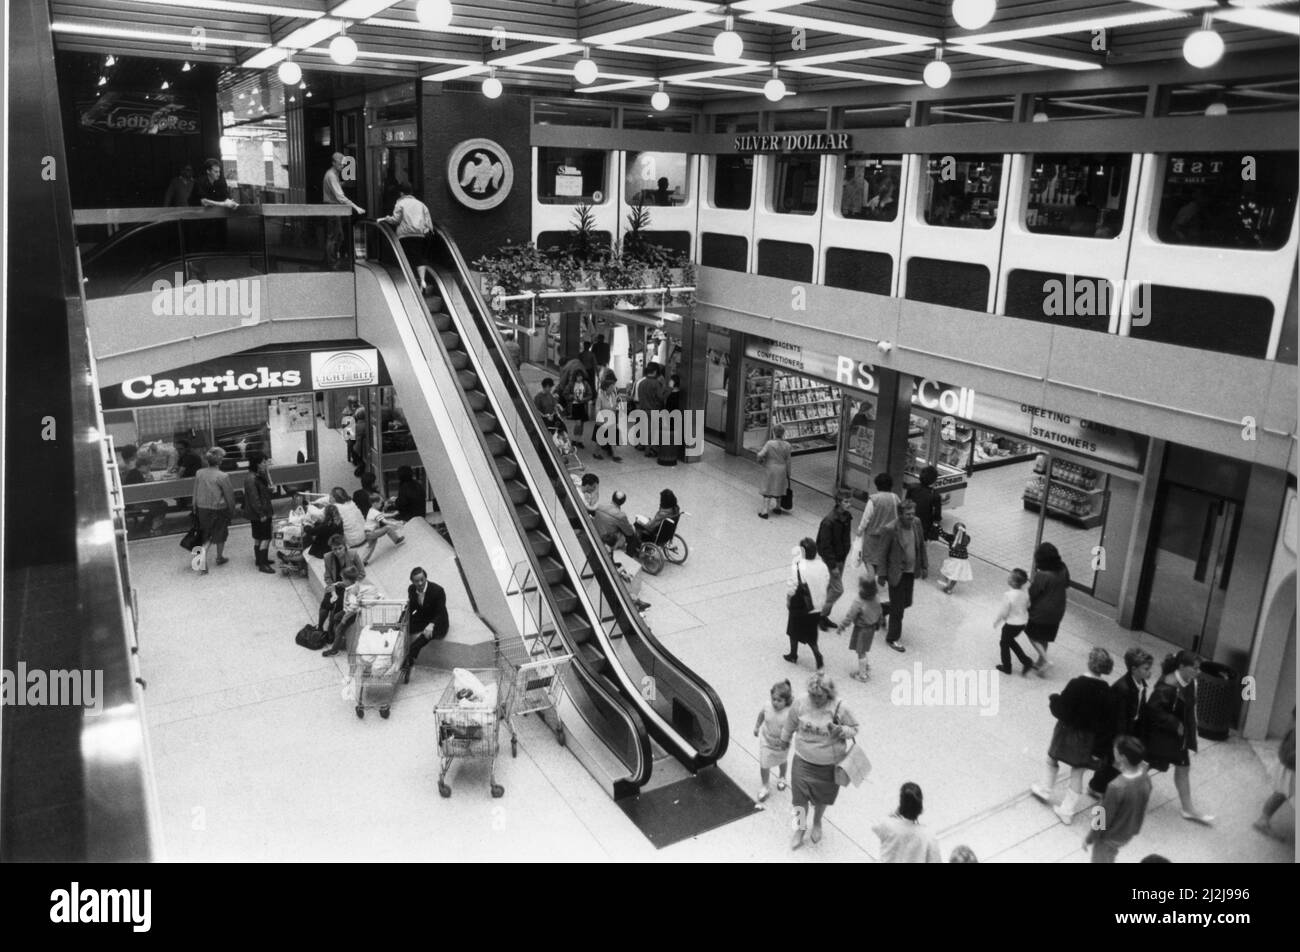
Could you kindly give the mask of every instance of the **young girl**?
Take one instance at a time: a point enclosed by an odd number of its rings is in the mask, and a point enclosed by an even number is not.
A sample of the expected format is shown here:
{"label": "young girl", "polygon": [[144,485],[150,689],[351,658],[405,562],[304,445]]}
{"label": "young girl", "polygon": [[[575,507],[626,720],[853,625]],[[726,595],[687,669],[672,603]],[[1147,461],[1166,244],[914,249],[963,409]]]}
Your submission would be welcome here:
{"label": "young girl", "polygon": [[787,761],[791,743],[781,739],[791,712],[793,698],[790,680],[784,680],[773,685],[770,694],[770,703],[760,711],[753,734],[758,737],[762,731],[759,755],[761,784],[756,799],[761,804],[770,794],[769,785],[771,767],[779,767],[778,790],[786,790]]}
{"label": "young girl", "polygon": [[858,654],[858,669],[849,676],[855,680],[865,682],[869,680],[869,666],[867,658],[876,630],[884,625],[883,608],[877,598],[878,591],[876,582],[868,577],[860,580],[858,596],[852,603],[847,614],[838,627],[838,631],[842,631],[851,624],[854,628],[848,647]]}
{"label": "young girl", "polygon": [[940,574],[944,582],[942,589],[945,594],[950,594],[958,581],[971,581],[973,577],[968,558],[968,547],[972,539],[963,523],[956,522],[951,533],[939,532],[939,537],[949,543],[949,554],[942,564]]}
{"label": "young girl", "polygon": [[995,629],[1000,628],[1000,663],[996,669],[1005,674],[1011,674],[1010,656],[1013,651],[1022,665],[1022,674],[1026,675],[1035,669],[1035,664],[1019,645],[1016,639],[1023,632],[1028,621],[1028,594],[1024,587],[1028,581],[1028,574],[1022,568],[1014,568],[1007,578],[1008,590],[1004,593],[999,612],[993,622]]}

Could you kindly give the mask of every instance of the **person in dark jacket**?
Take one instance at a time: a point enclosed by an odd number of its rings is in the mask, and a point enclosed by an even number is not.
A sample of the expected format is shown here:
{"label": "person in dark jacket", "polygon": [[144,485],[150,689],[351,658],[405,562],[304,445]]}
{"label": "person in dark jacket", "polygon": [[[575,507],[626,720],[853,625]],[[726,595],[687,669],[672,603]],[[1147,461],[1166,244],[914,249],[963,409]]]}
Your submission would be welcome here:
{"label": "person in dark jacket", "polygon": [[395,502],[396,517],[404,523],[417,518],[423,518],[426,513],[426,496],[424,488],[415,479],[412,467],[405,465],[399,467],[397,473],[399,482]]}
{"label": "person in dark jacket", "polygon": [[409,682],[410,671],[419,653],[430,641],[445,638],[449,630],[449,617],[447,611],[445,590],[439,585],[428,580],[427,574],[423,568],[417,567],[410,572],[411,584],[408,588],[408,605],[407,609],[408,631],[413,638],[403,665],[404,682]]}
{"label": "person in dark jacket", "polygon": [[942,524],[942,496],[932,488],[939,475],[937,469],[931,465],[926,465],[919,474],[919,485],[914,485],[907,490],[906,498],[915,501],[917,517],[921,524],[924,537],[927,542],[938,540]]}
{"label": "person in dark jacket", "polygon": [[272,505],[273,492],[269,475],[269,462],[262,453],[255,451],[249,453],[249,471],[243,486],[243,513],[250,522],[255,553],[255,563],[259,571],[265,574],[276,574],[270,560],[269,550],[272,533],[273,510]]}
{"label": "person in dark jacket", "polygon": [[844,592],[842,580],[843,570],[852,546],[852,516],[850,510],[851,494],[845,489],[837,493],[831,510],[821,521],[816,540],[817,552],[828,568],[830,577],[825,601],[821,608],[820,630],[829,630],[834,627],[829,617],[834,604]]}
{"label": "person in dark jacket", "polygon": [[1034,554],[1034,570],[1029,589],[1029,621],[1024,631],[1038,655],[1037,669],[1041,675],[1048,666],[1047,648],[1056,638],[1060,623],[1064,616],[1070,580],[1070,574],[1053,543],[1044,542],[1037,547]]}
{"label": "person in dark jacket", "polygon": [[[1149,681],[1152,673],[1153,657],[1143,649],[1135,647],[1125,652],[1126,673],[1110,687],[1114,719],[1107,735],[1098,737],[1098,744],[1112,749],[1115,738],[1123,736],[1140,737],[1142,717],[1150,691]],[[1101,798],[1110,782],[1119,775],[1120,770],[1113,758],[1113,750],[1097,750],[1107,763],[1095,772],[1089,784],[1089,794],[1095,798]]]}
{"label": "person in dark jacket", "polygon": [[1103,678],[1113,670],[1113,660],[1105,649],[1095,646],[1089,654],[1088,665],[1089,675],[1073,678],[1060,694],[1052,696],[1050,708],[1057,721],[1049,748],[1044,782],[1031,784],[1032,795],[1050,805],[1059,767],[1062,761],[1071,768],[1068,788],[1060,804],[1053,808],[1062,823],[1069,825],[1082,799],[1082,779],[1085,771],[1096,764],[1095,752],[1098,737],[1111,731],[1114,719],[1110,690]]}
{"label": "person in dark jacket", "polygon": [[1194,652],[1184,650],[1166,657],[1162,664],[1162,679],[1153,690],[1145,712],[1145,738],[1148,763],[1154,772],[1163,772],[1173,765],[1175,786],[1179,795],[1183,817],[1187,820],[1209,826],[1215,818],[1195,809],[1190,788],[1190,753],[1197,750],[1196,678],[1202,661]]}
{"label": "person in dark jacket", "polygon": [[668,378],[667,391],[664,408],[670,415],[661,427],[659,444],[657,448],[657,464],[663,466],[675,466],[683,446],[684,433],[676,412],[681,409],[682,394],[679,375],[673,374]]}
{"label": "person in dark jacket", "polygon": [[886,644],[895,651],[903,652],[907,649],[901,644],[903,615],[912,603],[915,577],[926,579],[928,572],[928,556],[919,521],[915,517],[914,503],[907,499],[899,507],[896,527],[888,534],[889,540],[881,571],[888,582],[889,592],[888,622]]}
{"label": "person in dark jacket", "polygon": [[611,349],[609,344],[606,340],[604,334],[597,334],[594,342],[592,346],[592,352],[598,373],[603,377],[604,370],[609,367],[611,355]]}

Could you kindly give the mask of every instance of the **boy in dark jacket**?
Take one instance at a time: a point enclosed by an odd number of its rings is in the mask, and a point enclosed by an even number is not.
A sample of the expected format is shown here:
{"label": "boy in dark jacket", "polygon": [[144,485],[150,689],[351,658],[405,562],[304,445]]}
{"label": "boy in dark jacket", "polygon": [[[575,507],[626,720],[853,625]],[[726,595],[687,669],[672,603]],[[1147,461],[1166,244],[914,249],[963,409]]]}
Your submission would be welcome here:
{"label": "boy in dark jacket", "polygon": [[851,548],[852,526],[852,516],[849,510],[851,495],[846,491],[841,491],[836,497],[831,511],[821,520],[816,542],[818,554],[829,569],[830,575],[825,602],[821,609],[820,630],[829,630],[834,627],[829,618],[833,605],[843,593],[842,575],[844,566]]}
{"label": "boy in dark jacket", "polygon": [[1151,783],[1142,766],[1146,753],[1142,743],[1134,737],[1123,735],[1115,740],[1113,755],[1122,772],[1108,785],[1100,808],[1099,823],[1095,823],[1084,839],[1084,848],[1092,847],[1092,863],[1114,863],[1119,850],[1140,832],[1151,793]]}

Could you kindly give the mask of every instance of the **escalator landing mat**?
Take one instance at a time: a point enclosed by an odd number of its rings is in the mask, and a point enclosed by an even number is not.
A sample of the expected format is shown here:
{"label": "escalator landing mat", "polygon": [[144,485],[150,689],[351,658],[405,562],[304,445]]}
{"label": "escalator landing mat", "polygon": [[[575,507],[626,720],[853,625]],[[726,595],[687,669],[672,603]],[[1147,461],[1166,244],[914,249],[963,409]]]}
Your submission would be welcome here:
{"label": "escalator landing mat", "polygon": [[709,767],[685,779],[618,801],[620,807],[656,848],[660,849],[704,833],[758,812],[754,800],[717,767]]}

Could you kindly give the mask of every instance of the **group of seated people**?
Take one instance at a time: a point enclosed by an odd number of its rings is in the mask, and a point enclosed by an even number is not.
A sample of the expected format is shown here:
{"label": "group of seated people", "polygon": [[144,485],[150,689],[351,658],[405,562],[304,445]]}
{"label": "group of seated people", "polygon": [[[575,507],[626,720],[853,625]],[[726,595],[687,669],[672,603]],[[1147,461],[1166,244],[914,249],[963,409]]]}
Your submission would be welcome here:
{"label": "group of seated people", "polygon": [[398,547],[406,541],[399,526],[425,515],[425,494],[409,465],[398,468],[399,485],[395,497],[386,504],[378,491],[374,474],[367,471],[362,477],[362,487],[350,495],[341,487],[335,487],[330,494],[330,500],[307,508],[308,521],[303,530],[303,548],[306,554],[322,559],[330,550],[332,537],[339,535],[348,549],[366,549],[360,560],[362,565],[368,564],[373,557],[379,540],[386,536]]}
{"label": "group of seated people", "polygon": [[660,492],[659,509],[651,519],[634,523],[629,520],[623,509],[627,496],[621,491],[614,491],[609,503],[599,503],[599,477],[592,473],[583,474],[581,485],[583,500],[592,518],[601,539],[612,551],[621,548],[635,554],[645,543],[658,541],[663,524],[668,521],[675,523],[680,517],[680,508],[675,495],[669,488]]}
{"label": "group of seated people", "polygon": [[[192,479],[203,466],[203,461],[186,440],[177,438],[170,447],[160,442],[153,442],[141,447],[131,444],[124,444],[119,451],[122,461],[119,471],[122,486],[147,484],[154,480],[153,473],[158,467],[159,457],[166,461],[160,470],[166,479]],[[164,499],[126,505],[126,515],[143,518],[147,523],[150,535],[157,535],[162,531],[169,505]],[[189,498],[177,499],[178,509],[189,509]]]}

